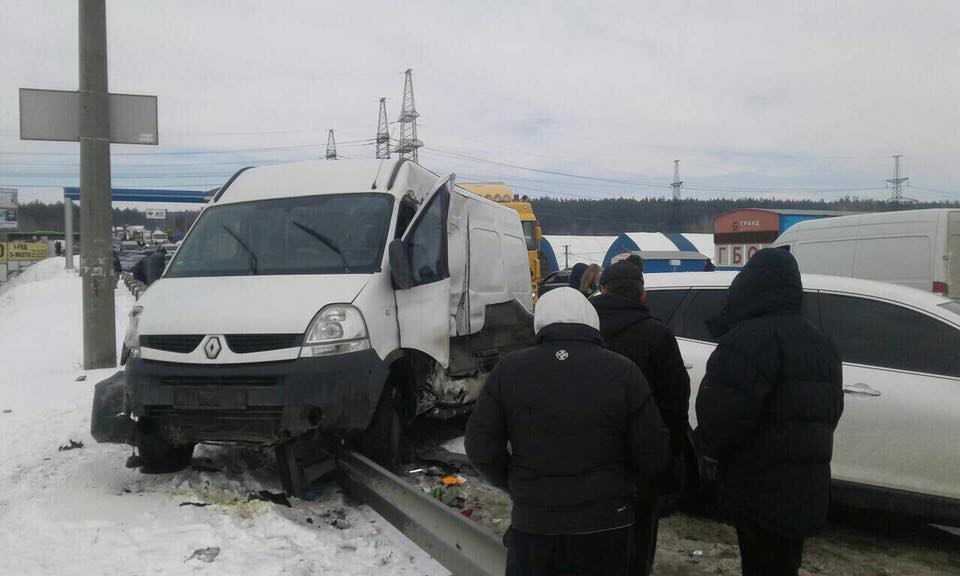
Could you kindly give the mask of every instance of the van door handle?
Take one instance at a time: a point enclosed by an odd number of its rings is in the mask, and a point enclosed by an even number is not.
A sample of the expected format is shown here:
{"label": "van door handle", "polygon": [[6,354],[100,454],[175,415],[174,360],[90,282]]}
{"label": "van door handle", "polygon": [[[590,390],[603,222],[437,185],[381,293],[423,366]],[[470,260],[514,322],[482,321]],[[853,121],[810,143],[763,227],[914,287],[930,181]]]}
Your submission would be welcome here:
{"label": "van door handle", "polygon": [[843,387],[844,394],[852,394],[873,397],[877,397],[881,396],[881,392],[873,389],[868,385],[864,383],[857,383],[852,385]]}
{"label": "van door handle", "polygon": [[693,369],[693,364],[691,363],[684,363],[684,365],[685,369],[689,370]]}

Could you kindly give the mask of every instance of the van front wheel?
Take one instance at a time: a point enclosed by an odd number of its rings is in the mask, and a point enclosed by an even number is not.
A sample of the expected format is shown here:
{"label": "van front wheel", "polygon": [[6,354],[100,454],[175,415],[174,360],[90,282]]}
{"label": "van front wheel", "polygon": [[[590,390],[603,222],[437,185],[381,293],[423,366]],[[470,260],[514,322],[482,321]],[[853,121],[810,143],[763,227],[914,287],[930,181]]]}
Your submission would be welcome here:
{"label": "van front wheel", "polygon": [[148,474],[156,474],[177,472],[190,466],[195,445],[192,443],[180,445],[175,445],[153,433],[147,432],[140,432],[137,439],[137,446],[141,464],[141,472]]}
{"label": "van front wheel", "polygon": [[384,389],[379,402],[368,427],[359,437],[359,450],[363,454],[389,470],[395,471],[399,468],[401,453],[401,443],[403,431],[403,420],[400,410],[399,390],[391,382]]}

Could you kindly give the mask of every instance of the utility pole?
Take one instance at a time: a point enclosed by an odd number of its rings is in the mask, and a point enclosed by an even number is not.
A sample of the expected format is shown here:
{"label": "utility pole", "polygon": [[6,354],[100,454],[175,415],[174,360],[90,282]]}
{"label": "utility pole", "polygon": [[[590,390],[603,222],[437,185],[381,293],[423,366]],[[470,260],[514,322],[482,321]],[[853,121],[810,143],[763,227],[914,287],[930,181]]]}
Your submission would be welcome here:
{"label": "utility pole", "polygon": [[412,79],[412,69],[407,69],[405,73],[405,80],[401,113],[399,118],[400,126],[400,139],[395,151],[399,153],[401,159],[408,159],[418,163],[418,150],[423,144],[417,137],[417,125],[416,121],[420,114],[416,112]]}
{"label": "utility pole", "polygon": [[902,184],[908,180],[908,177],[901,177],[900,162],[902,155],[899,154],[891,156],[894,160],[894,177],[885,181],[893,185],[893,192],[890,201],[894,203],[903,203],[905,200],[902,194]]}
{"label": "utility pole", "polygon": [[83,324],[83,365],[86,370],[116,366],[115,312],[112,259],[112,213],[110,151],[111,140],[107,73],[107,49],[105,0],[79,0],[79,101],[80,181],[83,200],[80,204],[81,261]]}
{"label": "utility pole", "polygon": [[679,164],[679,160],[673,160],[674,168],[674,178],[671,184],[673,191],[673,201],[679,201],[681,198],[681,191],[683,183],[680,179]]}
{"label": "utility pole", "polygon": [[65,270],[73,270],[73,204],[71,199],[64,197],[64,203],[65,233],[64,238],[65,266]]}
{"label": "utility pole", "polygon": [[334,130],[330,129],[328,133],[328,139],[325,158],[328,160],[336,160],[337,158],[336,146],[334,134]]}
{"label": "utility pole", "polygon": [[[105,0],[79,0],[79,91],[69,91],[20,88],[20,140],[80,142],[80,189],[75,189],[75,196],[80,202],[80,273],[82,281],[83,365],[86,370],[116,366],[116,338],[112,246],[112,199],[110,161],[110,143],[159,145],[157,96],[108,93],[106,21]],[[65,206],[65,218],[72,207]]]}
{"label": "utility pole", "polygon": [[389,127],[385,105],[386,99],[381,96],[380,101],[378,124],[376,139],[376,159],[390,159],[390,140]]}
{"label": "utility pole", "polygon": [[670,214],[670,221],[669,225],[673,232],[678,232],[682,229],[681,222],[681,194],[683,182],[680,178],[679,165],[679,160],[674,160],[674,178],[671,184],[672,190],[672,200]]}

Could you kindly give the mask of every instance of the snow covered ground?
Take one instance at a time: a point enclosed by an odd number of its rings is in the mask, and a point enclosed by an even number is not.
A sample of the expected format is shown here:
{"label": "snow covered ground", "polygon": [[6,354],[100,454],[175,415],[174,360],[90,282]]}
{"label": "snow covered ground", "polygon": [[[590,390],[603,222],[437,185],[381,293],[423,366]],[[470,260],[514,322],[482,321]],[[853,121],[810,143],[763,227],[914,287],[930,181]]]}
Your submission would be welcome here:
{"label": "snow covered ground", "polygon": [[[234,574],[255,575],[296,574],[350,575],[371,574],[424,575],[448,573],[369,508],[349,501],[330,485],[315,501],[292,500],[292,508],[257,500],[247,502],[248,495],[262,490],[281,492],[271,460],[258,452],[199,446],[194,457],[219,471],[186,470],[181,473],[149,476],[124,467],[130,447],[98,444],[88,435],[93,386],[114,370],[82,371],[80,283],[77,275],[63,271],[63,257],[39,262],[0,289],[0,574],[124,574]],[[135,301],[121,283],[117,293],[117,340],[119,348],[126,326],[126,314]],[[216,546],[220,551],[209,563],[193,555],[196,550]],[[84,443],[82,448],[59,451],[72,440]]]}

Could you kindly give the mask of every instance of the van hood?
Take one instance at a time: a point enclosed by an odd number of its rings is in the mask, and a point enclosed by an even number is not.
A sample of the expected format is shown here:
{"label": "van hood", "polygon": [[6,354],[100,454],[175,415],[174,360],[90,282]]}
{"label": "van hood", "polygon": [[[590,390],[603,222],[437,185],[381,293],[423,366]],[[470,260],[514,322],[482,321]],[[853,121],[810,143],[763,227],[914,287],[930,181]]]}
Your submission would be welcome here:
{"label": "van hood", "polygon": [[327,304],[352,302],[370,279],[371,275],[286,275],[182,278],[161,278],[147,290],[137,304],[144,308],[139,321],[140,334],[154,335],[187,334],[199,335],[218,334],[283,334],[303,333],[316,313]]}

